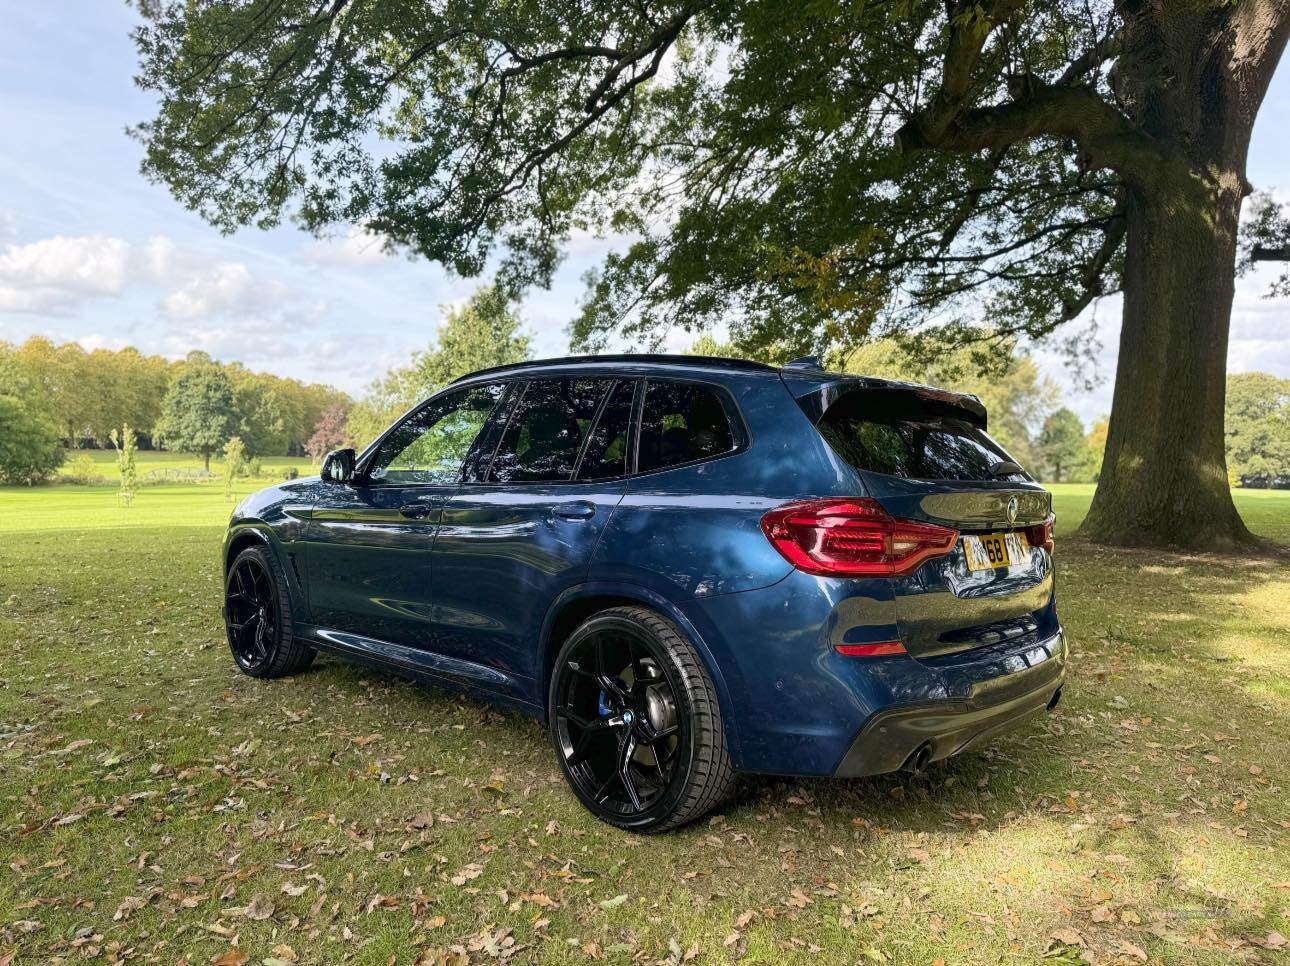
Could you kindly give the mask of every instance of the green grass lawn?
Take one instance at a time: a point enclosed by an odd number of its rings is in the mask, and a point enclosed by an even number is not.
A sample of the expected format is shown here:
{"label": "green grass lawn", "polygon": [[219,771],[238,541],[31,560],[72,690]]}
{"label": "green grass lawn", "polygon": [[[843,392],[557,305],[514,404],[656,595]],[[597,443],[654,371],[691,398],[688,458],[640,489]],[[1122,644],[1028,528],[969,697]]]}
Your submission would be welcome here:
{"label": "green grass lawn", "polygon": [[[202,458],[190,454],[155,450],[138,450],[136,454],[137,473],[140,481],[148,483],[158,480],[191,478],[205,472]],[[95,473],[103,477],[103,482],[115,484],[117,477],[117,452],[110,449],[80,449],[67,451],[67,456],[59,471],[59,479],[65,479],[79,472],[80,460],[87,459],[93,463]],[[259,479],[269,481],[282,479],[287,469],[294,468],[302,475],[308,475],[318,470],[308,457],[276,456],[260,457],[261,471]],[[211,458],[210,472],[217,477],[223,477],[223,459],[215,455]]]}
{"label": "green grass lawn", "polygon": [[[1290,936],[1290,569],[1285,560],[1110,551],[1071,537],[1092,490],[1057,486],[1061,612],[1073,644],[1072,680],[1056,714],[926,774],[846,781],[752,781],[722,814],[665,838],[634,838],[593,821],[565,788],[539,725],[385,674],[325,659],[297,678],[261,683],[236,673],[222,636],[217,553],[230,506],[217,484],[146,487],[129,510],[116,506],[113,486],[0,489],[0,916],[0,963],[92,959],[201,963],[330,962],[604,961],[993,963],[1077,960],[1179,962],[1284,961],[1283,936]],[[1256,532],[1290,541],[1290,494],[1237,493],[1238,504]]]}

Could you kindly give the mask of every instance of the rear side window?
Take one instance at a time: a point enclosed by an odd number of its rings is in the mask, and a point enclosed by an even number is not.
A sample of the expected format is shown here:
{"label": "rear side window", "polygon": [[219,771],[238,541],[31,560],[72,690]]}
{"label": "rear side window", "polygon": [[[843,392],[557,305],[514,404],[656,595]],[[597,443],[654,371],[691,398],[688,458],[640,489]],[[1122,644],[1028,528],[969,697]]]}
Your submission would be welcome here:
{"label": "rear side window", "polygon": [[996,476],[991,472],[996,465],[1012,458],[986,432],[964,418],[956,417],[954,408],[922,400],[912,393],[854,391],[839,398],[822,416],[817,427],[831,447],[855,469],[912,479],[978,481],[1021,477]]}
{"label": "rear side window", "polygon": [[628,461],[632,409],[635,386],[635,381],[619,381],[615,386],[592,432],[577,472],[577,479],[591,481],[608,479],[626,475],[629,470]]}
{"label": "rear side window", "polygon": [[638,456],[638,472],[646,472],[717,456],[735,449],[735,438],[727,412],[715,389],[692,383],[659,381],[652,380],[647,383],[641,423]]}
{"label": "rear side window", "polygon": [[602,401],[613,385],[613,379],[551,379],[529,381],[501,439],[489,472],[489,480],[496,482],[523,482],[566,481],[572,479],[577,460]]}

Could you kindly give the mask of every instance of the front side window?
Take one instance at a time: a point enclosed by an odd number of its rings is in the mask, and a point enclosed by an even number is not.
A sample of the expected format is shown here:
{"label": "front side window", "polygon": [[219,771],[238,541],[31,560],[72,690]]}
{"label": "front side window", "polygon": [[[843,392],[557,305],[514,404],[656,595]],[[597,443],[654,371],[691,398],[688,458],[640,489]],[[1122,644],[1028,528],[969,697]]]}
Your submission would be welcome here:
{"label": "front side window", "polygon": [[611,379],[570,379],[534,380],[528,383],[500,441],[489,472],[489,480],[496,482],[550,482],[571,480],[580,453],[603,399],[614,383]]}
{"label": "front side window", "polygon": [[410,416],[383,440],[368,469],[368,476],[371,482],[393,484],[450,484],[458,481],[463,464],[474,442],[503,394],[504,386],[499,383],[461,390],[447,395],[429,404]]}
{"label": "front side window", "polygon": [[641,424],[638,457],[638,472],[646,472],[721,455],[735,448],[735,440],[728,415],[715,389],[692,383],[651,381],[647,385]]}

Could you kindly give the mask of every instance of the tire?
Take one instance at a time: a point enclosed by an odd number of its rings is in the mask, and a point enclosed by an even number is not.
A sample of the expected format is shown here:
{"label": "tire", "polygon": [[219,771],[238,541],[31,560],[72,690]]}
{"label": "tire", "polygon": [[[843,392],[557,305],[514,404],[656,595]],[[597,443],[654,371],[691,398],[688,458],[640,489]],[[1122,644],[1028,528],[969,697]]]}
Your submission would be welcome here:
{"label": "tire", "polygon": [[275,555],[266,546],[253,546],[239,552],[226,573],[224,612],[227,638],[235,663],[242,672],[253,677],[265,679],[277,678],[301,672],[312,665],[316,652],[295,634],[290,597],[286,579]]}
{"label": "tire", "polygon": [[727,798],[737,778],[728,753],[716,689],[696,650],[671,622],[646,607],[613,607],[590,617],[567,638],[556,659],[548,697],[549,731],[558,762],[574,793],[597,818],[621,829],[647,834],[669,831],[702,817]]}

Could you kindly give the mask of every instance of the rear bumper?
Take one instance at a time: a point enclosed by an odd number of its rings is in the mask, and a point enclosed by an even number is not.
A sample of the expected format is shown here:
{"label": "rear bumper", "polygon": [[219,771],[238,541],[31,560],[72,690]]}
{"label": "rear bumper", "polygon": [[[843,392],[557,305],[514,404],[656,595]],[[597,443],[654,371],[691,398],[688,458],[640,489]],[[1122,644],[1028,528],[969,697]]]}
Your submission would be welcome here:
{"label": "rear bumper", "polygon": [[[923,740],[936,736],[933,750],[942,757],[1013,723],[1036,705],[1043,707],[1062,683],[1067,653],[1051,596],[1033,615],[1036,633],[951,653],[919,657],[903,654],[872,658],[850,657],[838,652],[837,645],[901,640],[893,582],[882,578],[846,580],[815,577],[796,571],[771,588],[693,599],[680,608],[704,646],[720,689],[734,767],[752,773],[827,777],[898,769]],[[857,739],[882,739],[880,716],[885,716],[894,751],[877,755]]]}
{"label": "rear bumper", "polygon": [[860,731],[834,772],[834,777],[853,778],[915,768],[959,754],[1056,706],[1064,684],[1066,648],[1061,632],[1041,645],[1047,654],[1026,671],[1010,677],[1029,679],[1009,681],[1008,688],[980,687],[965,700],[942,700],[891,708],[875,713]]}

